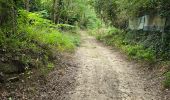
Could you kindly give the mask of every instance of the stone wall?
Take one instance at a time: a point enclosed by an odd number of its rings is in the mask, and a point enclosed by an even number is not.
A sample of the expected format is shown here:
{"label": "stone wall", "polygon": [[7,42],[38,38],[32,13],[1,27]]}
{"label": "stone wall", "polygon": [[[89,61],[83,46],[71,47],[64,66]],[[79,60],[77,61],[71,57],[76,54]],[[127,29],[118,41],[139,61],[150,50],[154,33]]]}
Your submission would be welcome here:
{"label": "stone wall", "polygon": [[158,15],[153,16],[149,15],[144,15],[144,16],[136,18],[133,18],[129,20],[129,29],[133,30],[137,30],[152,31],[158,31],[163,32],[165,27],[166,20],[167,19]]}

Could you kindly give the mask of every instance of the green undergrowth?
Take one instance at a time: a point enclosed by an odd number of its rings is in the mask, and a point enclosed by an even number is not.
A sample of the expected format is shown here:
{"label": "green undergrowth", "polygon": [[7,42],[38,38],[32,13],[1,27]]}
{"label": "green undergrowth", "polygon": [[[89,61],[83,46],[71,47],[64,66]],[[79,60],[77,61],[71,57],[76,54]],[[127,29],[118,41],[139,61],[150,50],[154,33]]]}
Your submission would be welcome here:
{"label": "green undergrowth", "polygon": [[170,88],[170,61],[167,61],[163,63],[164,67],[166,70],[164,71],[167,71],[163,74],[164,76],[164,78],[163,85],[165,89]]}
{"label": "green undergrowth", "polygon": [[[74,31],[74,33],[70,31],[66,32],[66,31],[63,32],[58,26],[60,25],[56,25],[49,20],[45,19],[38,13],[34,13],[28,12],[24,10],[20,10],[18,16],[17,20],[18,24],[17,30],[14,34],[2,26],[0,29],[0,52],[1,60],[0,58],[1,63],[0,68],[0,72],[9,73],[14,73],[18,72],[19,73],[25,71],[26,68],[31,68],[46,69],[52,69],[54,66],[54,59],[58,58],[60,57],[55,55],[62,53],[63,52],[73,52],[76,46],[78,46],[80,41],[79,34]],[[71,28],[74,26],[65,25],[68,29],[66,30],[76,30]]]}
{"label": "green undergrowth", "polygon": [[163,83],[164,83],[164,87],[166,88],[170,88],[170,72],[166,72],[168,73],[165,73],[165,79]]}
{"label": "green undergrowth", "polygon": [[[119,30],[115,28],[111,28],[107,29],[103,29],[97,32],[95,35],[97,39],[103,42],[107,45],[111,46],[115,46],[120,49],[124,52],[129,55],[129,57],[140,60],[150,61],[154,61],[155,59],[154,51],[153,50],[149,48],[145,48],[142,44],[130,41],[127,38],[127,33],[122,30]],[[94,34],[94,32],[90,33],[93,34]]]}

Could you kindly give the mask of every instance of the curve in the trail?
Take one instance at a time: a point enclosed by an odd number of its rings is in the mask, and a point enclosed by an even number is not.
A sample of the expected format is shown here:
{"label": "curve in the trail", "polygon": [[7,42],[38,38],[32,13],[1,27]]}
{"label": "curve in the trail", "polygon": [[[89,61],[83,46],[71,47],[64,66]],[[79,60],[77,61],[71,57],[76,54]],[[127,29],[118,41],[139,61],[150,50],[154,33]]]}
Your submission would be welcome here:
{"label": "curve in the trail", "polygon": [[70,95],[71,100],[161,100],[160,97],[156,96],[156,93],[153,91],[147,91],[143,88],[145,88],[144,84],[146,80],[144,78],[140,77],[140,71],[136,69],[138,65],[132,62],[127,60],[123,57],[121,53],[116,50],[111,50],[107,47],[104,46],[96,41],[94,37],[88,36],[85,32],[81,32],[82,40],[82,44],[78,49],[75,55],[75,60],[78,64],[78,70],[76,78],[77,84],[76,88],[69,93]]}

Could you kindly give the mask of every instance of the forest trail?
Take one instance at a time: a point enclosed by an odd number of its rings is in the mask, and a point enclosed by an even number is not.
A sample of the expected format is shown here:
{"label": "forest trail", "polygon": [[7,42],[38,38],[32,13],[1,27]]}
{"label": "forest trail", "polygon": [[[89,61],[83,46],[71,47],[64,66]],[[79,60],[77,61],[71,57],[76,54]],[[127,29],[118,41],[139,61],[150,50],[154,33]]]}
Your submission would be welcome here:
{"label": "forest trail", "polygon": [[102,45],[101,43],[97,42],[94,37],[88,35],[84,32],[81,32],[82,42],[82,44],[78,49],[75,55],[75,62],[77,63],[78,67],[77,75],[75,79],[76,79],[77,83],[75,90],[70,91],[69,93],[71,100],[160,100],[160,97],[156,96],[155,92],[151,90],[146,90],[145,84],[147,84],[145,78],[142,78],[140,74],[141,73],[137,68],[138,65],[133,62],[129,61],[124,57],[122,55],[119,51],[113,49],[113,51],[109,48]]}

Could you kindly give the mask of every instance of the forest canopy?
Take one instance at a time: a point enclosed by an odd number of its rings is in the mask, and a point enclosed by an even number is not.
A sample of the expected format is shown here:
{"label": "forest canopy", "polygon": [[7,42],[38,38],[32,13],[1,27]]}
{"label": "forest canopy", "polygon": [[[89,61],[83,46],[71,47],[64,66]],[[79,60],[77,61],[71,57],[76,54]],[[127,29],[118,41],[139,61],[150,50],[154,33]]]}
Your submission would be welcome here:
{"label": "forest canopy", "polygon": [[94,7],[96,11],[96,12],[101,19],[108,24],[110,21],[112,25],[119,27],[125,27],[126,22],[129,18],[141,16],[145,14],[152,14],[150,15],[157,14],[166,17],[170,16],[170,1],[166,0],[92,0],[91,3]]}

